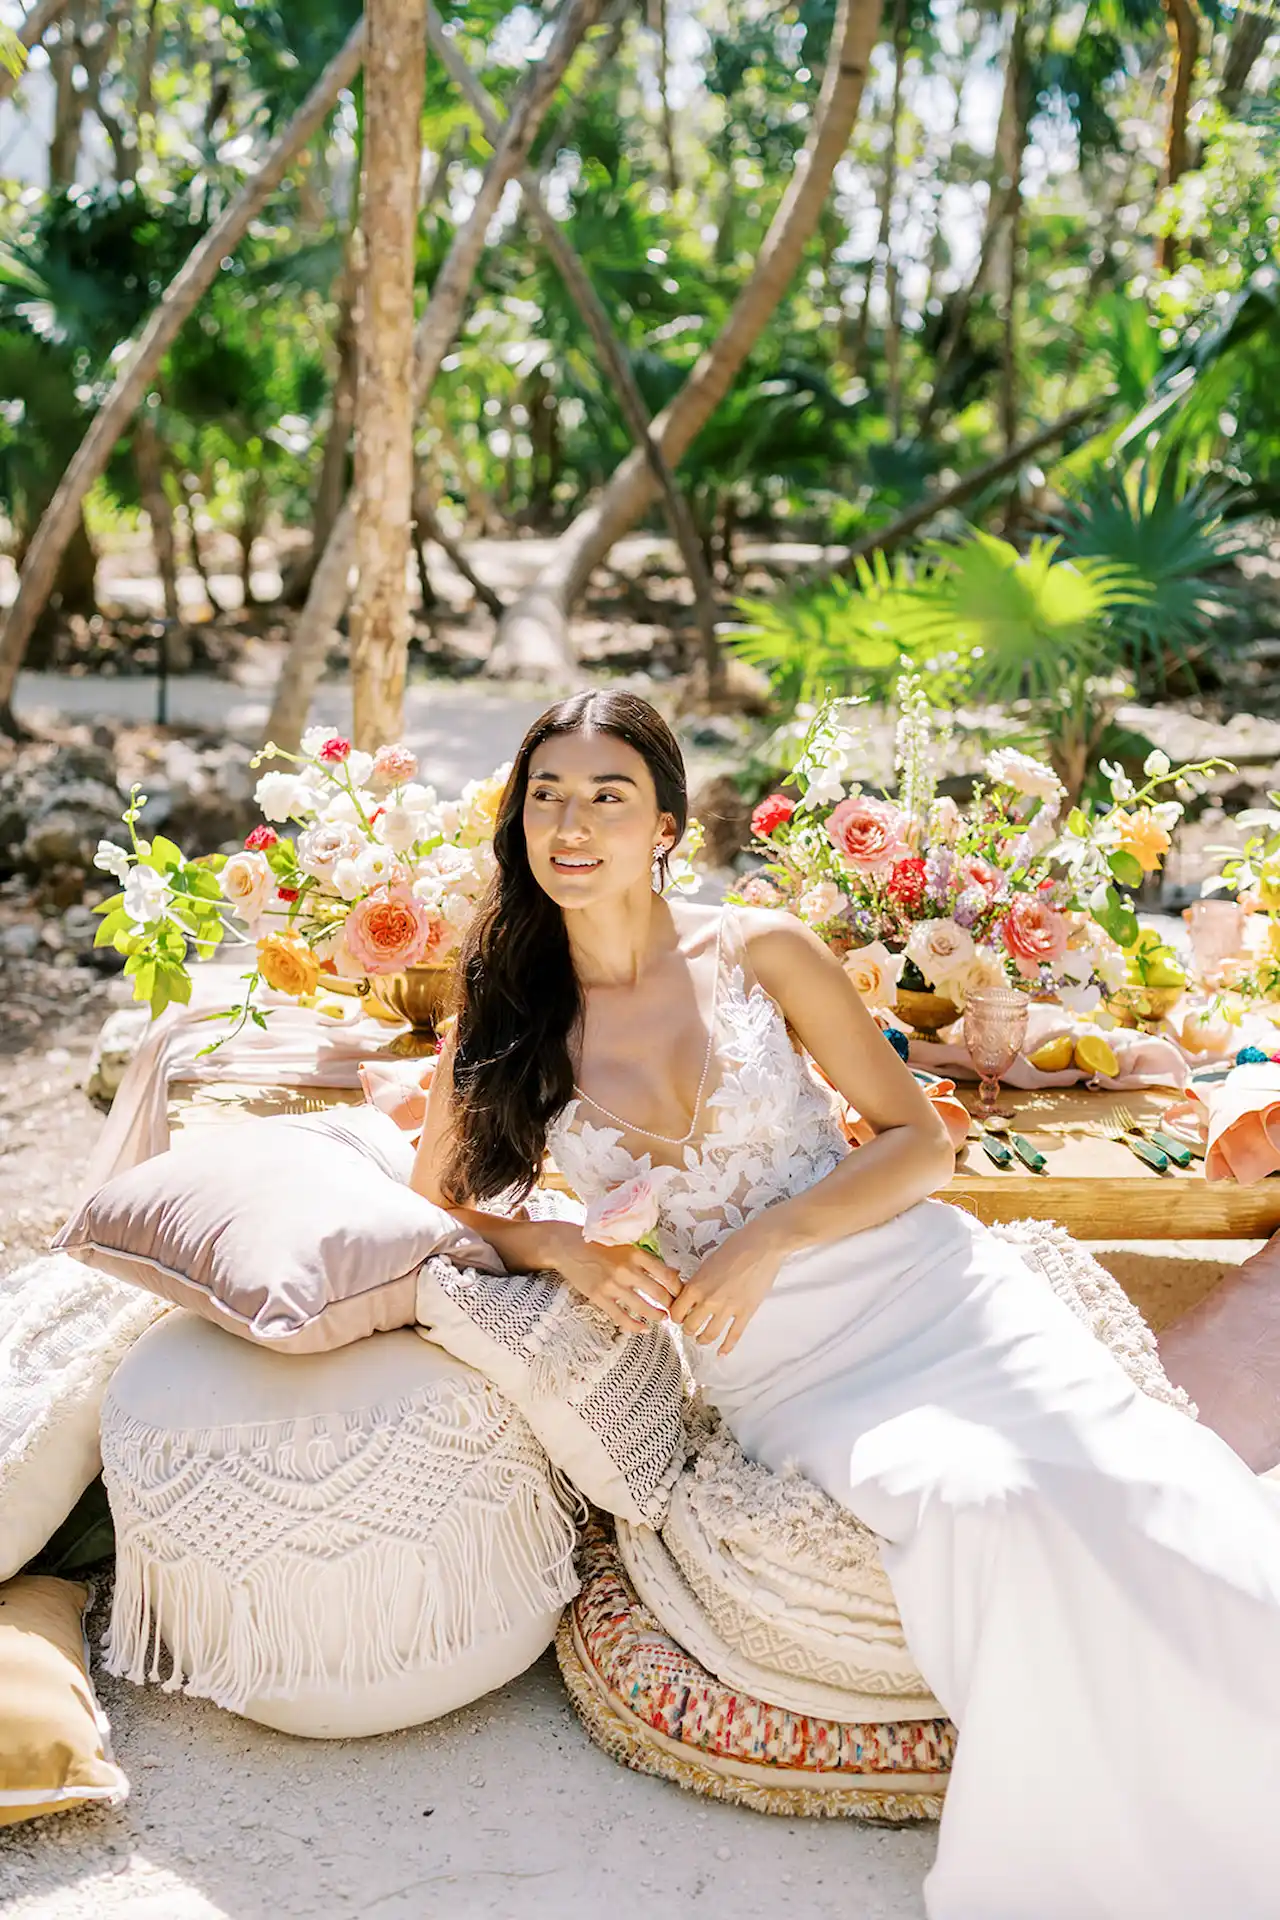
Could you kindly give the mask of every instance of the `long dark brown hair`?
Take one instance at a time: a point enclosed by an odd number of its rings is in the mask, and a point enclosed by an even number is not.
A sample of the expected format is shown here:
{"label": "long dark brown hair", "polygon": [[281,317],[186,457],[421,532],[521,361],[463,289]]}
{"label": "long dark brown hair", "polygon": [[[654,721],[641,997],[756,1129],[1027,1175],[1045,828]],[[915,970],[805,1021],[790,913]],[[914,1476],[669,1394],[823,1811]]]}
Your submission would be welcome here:
{"label": "long dark brown hair", "polygon": [[537,882],[529,864],[522,816],[533,755],[552,737],[590,731],[620,738],[642,756],[652,776],[659,811],[672,816],[677,842],[687,823],[687,781],[678,743],[660,714],[648,702],[629,692],[603,690],[578,694],[554,705],[535,722],[521,744],[500,803],[494,838],[496,873],[464,941],[458,964],[458,1015],[453,1075],[455,1128],[443,1187],[455,1206],[515,1191],[523,1199],[540,1175],[548,1128],[574,1092],[571,1044],[581,1025],[583,1005],[561,910]]}

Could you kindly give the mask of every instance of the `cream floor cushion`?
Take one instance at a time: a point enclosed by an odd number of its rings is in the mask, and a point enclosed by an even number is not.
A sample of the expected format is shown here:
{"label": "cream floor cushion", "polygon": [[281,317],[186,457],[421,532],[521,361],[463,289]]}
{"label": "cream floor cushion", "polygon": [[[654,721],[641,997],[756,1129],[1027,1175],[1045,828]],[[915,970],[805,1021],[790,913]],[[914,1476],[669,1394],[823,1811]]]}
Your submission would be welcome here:
{"label": "cream floor cushion", "polygon": [[46,1544],[99,1471],[99,1418],[103,1395],[116,1366],[147,1327],[168,1309],[165,1303],[108,1274],[92,1271],[63,1253],[38,1258],[0,1279],[0,1582],[18,1573]]}
{"label": "cream floor cushion", "polygon": [[509,1682],[549,1646],[563,1604],[576,1590],[573,1519],[563,1490],[523,1417],[486,1379],[410,1331],[381,1333],[333,1352],[302,1356],[266,1352],[179,1308],[140,1339],[114,1375],[102,1409],[102,1460],[117,1538],[117,1576],[105,1653],[109,1672],[164,1682],[285,1732],[324,1738],[374,1734],[429,1721]]}

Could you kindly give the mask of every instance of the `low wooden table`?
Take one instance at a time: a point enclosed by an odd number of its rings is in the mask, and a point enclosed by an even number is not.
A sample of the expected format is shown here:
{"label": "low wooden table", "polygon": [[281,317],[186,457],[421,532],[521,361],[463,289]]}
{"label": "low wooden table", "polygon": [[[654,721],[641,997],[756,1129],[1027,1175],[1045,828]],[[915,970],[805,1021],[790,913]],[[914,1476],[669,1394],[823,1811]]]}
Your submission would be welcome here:
{"label": "low wooden table", "polygon": [[[993,1165],[975,1139],[967,1142],[958,1160],[955,1179],[944,1195],[990,1225],[1029,1217],[1056,1221],[1081,1240],[1263,1240],[1280,1228],[1280,1177],[1245,1186],[1205,1182],[1201,1161],[1160,1174],[1147,1167],[1120,1141],[1103,1136],[1118,1110],[1125,1109],[1136,1119],[1156,1122],[1178,1095],[1163,1088],[1116,1093],[1074,1087],[1023,1092],[1003,1088],[997,1111],[1010,1114],[1010,1124],[1047,1158],[1047,1172],[1036,1176],[1018,1162],[1007,1172]],[[959,1087],[959,1096],[972,1113],[980,1109],[977,1088]]]}

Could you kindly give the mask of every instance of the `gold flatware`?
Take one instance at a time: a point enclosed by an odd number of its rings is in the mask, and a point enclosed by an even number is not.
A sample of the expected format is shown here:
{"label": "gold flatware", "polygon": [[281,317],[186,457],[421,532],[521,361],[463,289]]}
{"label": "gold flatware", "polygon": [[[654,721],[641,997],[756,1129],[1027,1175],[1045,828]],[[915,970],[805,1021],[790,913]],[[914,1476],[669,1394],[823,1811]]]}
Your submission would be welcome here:
{"label": "gold flatware", "polygon": [[1047,1159],[1022,1135],[1012,1130],[1007,1119],[1001,1116],[992,1115],[984,1122],[989,1130],[1002,1136],[1022,1164],[1030,1171],[1037,1174],[1047,1173]]}
{"label": "gold flatware", "polygon": [[1136,1120],[1127,1108],[1117,1110],[1116,1118],[1129,1132],[1144,1137],[1177,1166],[1181,1168],[1189,1167],[1193,1158],[1192,1150],[1187,1144],[1166,1133],[1151,1122]]}
{"label": "gold flatware", "polygon": [[1169,1171],[1170,1157],[1163,1149],[1145,1138],[1136,1130],[1132,1113],[1126,1108],[1114,1109],[1111,1121],[1103,1131],[1105,1136],[1116,1140],[1127,1147],[1142,1161],[1154,1171],[1161,1173]]}

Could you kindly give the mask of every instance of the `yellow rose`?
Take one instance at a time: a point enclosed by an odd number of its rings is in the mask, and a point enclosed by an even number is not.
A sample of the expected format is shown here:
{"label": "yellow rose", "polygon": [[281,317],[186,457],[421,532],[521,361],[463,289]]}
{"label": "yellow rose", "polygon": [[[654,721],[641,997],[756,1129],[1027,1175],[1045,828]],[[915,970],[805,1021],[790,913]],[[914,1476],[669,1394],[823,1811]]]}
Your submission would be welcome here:
{"label": "yellow rose", "polygon": [[496,827],[500,803],[506,784],[506,778],[495,775],[483,780],[470,783],[465,787],[461,797],[463,829],[459,837],[464,845],[471,846],[492,839]]}
{"label": "yellow rose", "polygon": [[1170,835],[1154,816],[1150,809],[1144,808],[1131,815],[1120,811],[1115,817],[1115,824],[1118,830],[1120,847],[1137,861],[1144,873],[1152,873],[1158,870],[1171,845]]}
{"label": "yellow rose", "polygon": [[268,988],[299,998],[315,991],[320,975],[319,963],[309,946],[295,935],[274,935],[257,941],[258,972]]}

